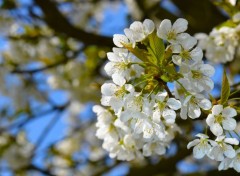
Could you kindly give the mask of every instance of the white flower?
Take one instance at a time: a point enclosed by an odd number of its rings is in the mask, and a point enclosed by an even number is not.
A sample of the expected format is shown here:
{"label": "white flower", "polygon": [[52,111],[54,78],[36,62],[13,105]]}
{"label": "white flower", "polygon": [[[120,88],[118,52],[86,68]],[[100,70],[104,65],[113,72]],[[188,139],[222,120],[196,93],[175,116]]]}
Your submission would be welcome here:
{"label": "white flower", "polygon": [[190,95],[186,97],[182,105],[181,111],[180,113],[180,117],[183,119],[187,119],[187,115],[188,116],[193,119],[197,118],[201,115],[201,111],[200,108],[204,109],[205,110],[209,110],[212,106],[211,102],[207,99],[201,94],[197,94],[195,95]]}
{"label": "white flower", "polygon": [[212,144],[212,140],[207,139],[210,138],[206,135],[199,133],[200,134],[195,135],[201,139],[196,139],[188,143],[187,147],[188,149],[192,147],[194,147],[193,150],[193,155],[196,159],[200,159],[202,158],[209,153],[211,148],[212,148],[210,144],[211,142]]}
{"label": "white flower", "polygon": [[[189,35],[187,35],[183,37],[185,38],[180,39],[180,44],[174,45],[173,44],[172,49],[174,54],[172,57],[173,62],[177,65],[181,65],[183,61],[187,63],[188,64],[192,62],[198,62],[202,60],[203,54],[202,49],[198,47],[193,48],[197,43],[197,39]],[[175,55],[178,54],[180,55]]]}
{"label": "white flower", "polygon": [[233,117],[237,115],[237,113],[235,109],[230,107],[227,107],[223,108],[223,105],[214,105],[212,109],[212,114],[209,114],[206,120],[207,123],[210,128],[210,129],[215,136],[219,136],[223,134],[223,129],[226,130],[231,131],[235,129],[237,124],[235,119]]}
{"label": "white flower", "polygon": [[97,129],[98,128],[96,132],[96,136],[100,139],[104,139],[106,141],[117,141],[118,139],[118,135],[113,124],[115,119],[115,118],[111,112],[100,106],[96,105],[93,108],[93,110],[97,115],[98,120],[96,124]]}
{"label": "white flower", "polygon": [[[215,141],[217,142],[212,143],[212,149],[210,150],[209,157],[217,161],[223,161],[224,159],[224,157],[230,158],[234,158],[236,155],[236,153],[232,146],[233,145],[238,145],[239,143],[239,141],[235,138],[227,138],[224,136],[218,136],[216,140]],[[230,144],[232,145],[229,145]]]}
{"label": "white flower", "polygon": [[146,19],[145,19],[143,23],[136,21],[131,24],[129,30],[128,28],[124,29],[125,34],[131,42],[134,48],[136,44],[136,42],[139,42],[143,40],[150,34],[154,31],[155,27],[155,25],[152,20]]}
{"label": "white flower", "polygon": [[113,37],[113,41],[116,46],[122,48],[120,47],[124,47],[124,45],[127,45],[131,44],[129,40],[125,35],[121,34],[114,34]]}
{"label": "white flower", "polygon": [[144,69],[137,64],[131,64],[134,63],[141,63],[141,61],[132,54],[127,51],[126,49],[118,48],[113,48],[113,52],[108,52],[107,55],[110,62],[107,63],[104,68],[106,72],[109,76],[112,76],[114,82],[118,82],[117,80],[122,78],[118,78],[121,77],[127,80],[138,77],[143,73]]}
{"label": "white flower", "polygon": [[168,96],[167,92],[161,92],[154,96],[156,103],[154,106],[155,108],[153,114],[153,120],[154,122],[159,123],[162,116],[167,124],[173,124],[175,121],[176,116],[176,112],[173,110],[177,110],[181,108],[181,103],[180,101],[175,99],[176,98],[168,98]]}
{"label": "white flower", "polygon": [[215,63],[225,63],[233,60],[234,58],[235,53],[239,38],[237,34],[237,28],[223,27],[219,29],[214,28],[210,34],[209,35],[209,36],[205,34],[199,34],[195,35],[196,38],[200,40],[199,45],[201,48],[206,50],[206,58],[211,61]]}
{"label": "white flower", "polygon": [[233,18],[232,16],[233,22],[238,23],[236,22],[240,22],[240,12],[239,11],[238,13],[234,14]]}
{"label": "white flower", "polygon": [[137,118],[142,116],[141,110],[144,103],[145,102],[147,102],[146,97],[143,97],[142,94],[143,93],[133,92],[130,94],[126,95],[125,99],[124,100],[124,111],[121,112],[120,116],[119,116],[121,121],[126,122],[132,118]]}
{"label": "white flower", "polygon": [[79,150],[79,141],[74,137],[70,137],[72,138],[67,138],[63,140],[56,144],[56,149],[62,154],[66,156],[70,156],[75,152],[78,150]]}
{"label": "white flower", "polygon": [[151,142],[154,138],[161,139],[161,140],[165,138],[166,133],[164,129],[165,129],[163,125],[162,124],[158,124],[152,121],[150,118],[146,117],[145,118],[137,119],[137,120],[134,127],[134,133],[138,135],[138,134],[142,134],[142,137],[145,142]]}
{"label": "white flower", "polygon": [[135,91],[132,85],[128,84],[122,85],[123,86],[118,86],[112,83],[104,83],[101,88],[102,95],[101,104],[105,106],[111,106],[116,114],[117,113],[120,111],[124,104],[124,100],[123,98],[127,93]]}
{"label": "white flower", "polygon": [[233,6],[235,6],[237,2],[237,0],[228,0],[229,3]]}
{"label": "white flower", "polygon": [[184,74],[184,77],[189,80],[189,82],[192,88],[195,92],[209,91],[213,89],[214,85],[214,83],[210,77],[214,75],[215,70],[212,66],[208,64],[204,64],[201,62],[197,63],[196,63],[190,66],[189,67],[190,71],[186,74]]}
{"label": "white flower", "polygon": [[6,159],[9,165],[9,167],[13,169],[13,170],[17,170],[25,167],[29,165],[31,161],[31,157],[34,147],[33,145],[29,143],[27,143],[20,145],[15,144],[11,145],[5,152],[4,151],[3,158]]}
{"label": "white flower", "polygon": [[236,156],[233,158],[226,158],[222,161],[221,162],[218,168],[220,170],[225,170],[229,168],[233,168],[238,172],[240,172],[240,149],[239,149],[237,150],[236,151]]}
{"label": "white flower", "polygon": [[132,137],[132,135],[127,134],[117,143],[111,143],[111,142],[105,145],[104,148],[110,152],[110,156],[111,158],[115,158],[115,157],[119,160],[125,160],[129,161],[134,159],[137,158],[141,158],[142,156],[140,152],[139,150],[138,152],[137,143],[136,145],[137,141]]}
{"label": "white flower", "polygon": [[187,26],[188,24],[187,20],[180,18],[176,20],[173,25],[172,25],[170,20],[166,19],[162,21],[157,32],[158,37],[168,41],[169,42],[173,44],[177,44],[179,40],[180,40],[182,36],[187,35],[184,33],[183,32],[187,30]]}
{"label": "white flower", "polygon": [[163,155],[166,153],[166,146],[163,145],[163,143],[146,143],[143,147],[143,155],[146,156],[150,156],[154,154]]}

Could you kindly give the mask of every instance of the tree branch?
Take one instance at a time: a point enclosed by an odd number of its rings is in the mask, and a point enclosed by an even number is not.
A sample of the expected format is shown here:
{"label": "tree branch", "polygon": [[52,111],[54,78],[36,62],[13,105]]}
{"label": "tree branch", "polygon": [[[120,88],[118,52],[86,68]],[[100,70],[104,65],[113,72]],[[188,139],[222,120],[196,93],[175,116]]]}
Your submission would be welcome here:
{"label": "tree branch", "polygon": [[87,32],[72,25],[63,15],[58,9],[55,3],[50,0],[34,0],[35,2],[41,9],[44,14],[44,19],[46,22],[55,32],[62,33],[70,37],[77,39],[81,41],[85,44],[88,45],[92,45],[107,46],[112,47],[113,45],[112,37],[100,36],[96,34],[90,33]]}

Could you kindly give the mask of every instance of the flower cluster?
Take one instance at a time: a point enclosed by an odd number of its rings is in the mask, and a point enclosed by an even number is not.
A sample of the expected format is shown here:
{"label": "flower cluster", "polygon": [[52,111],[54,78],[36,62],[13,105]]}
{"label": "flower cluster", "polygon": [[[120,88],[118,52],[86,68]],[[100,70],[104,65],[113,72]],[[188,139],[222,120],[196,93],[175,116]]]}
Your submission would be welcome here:
{"label": "flower cluster", "polygon": [[233,60],[234,58],[239,45],[239,36],[240,24],[239,26],[240,20],[240,13],[238,13],[234,15],[229,23],[232,25],[226,27],[223,23],[223,26],[217,27],[213,29],[209,35],[202,33],[196,34],[196,38],[200,40],[199,45],[202,49],[206,50],[206,58],[215,63],[225,63]]}
{"label": "flower cluster", "polygon": [[31,162],[31,158],[34,147],[34,145],[27,140],[25,133],[21,131],[21,133],[20,131],[16,137],[16,138],[11,135],[7,133],[3,133],[0,138],[0,146],[1,150],[0,154],[3,158],[6,162],[7,161],[9,167],[15,171],[19,171],[24,172],[25,167],[29,166],[30,162]]}
{"label": "flower cluster", "polygon": [[[235,150],[235,146],[239,145],[239,141],[236,137],[232,137],[232,133],[238,134],[235,131],[237,125],[236,121],[233,117],[237,115],[236,109],[229,107],[223,107],[223,105],[214,105],[212,108],[212,113],[207,116],[206,122],[210,129],[210,130],[216,137],[215,141],[210,139],[206,134],[199,134],[195,135],[200,139],[196,139],[189,143],[187,147],[190,148],[194,146],[193,150],[193,154],[195,158],[200,159],[204,157],[206,154],[209,158],[213,160],[220,161],[219,170],[225,170],[229,168],[234,168],[238,172],[240,172],[240,154],[239,149]],[[227,134],[231,135],[229,138]]]}
{"label": "flower cluster", "polygon": [[[113,39],[114,43],[118,48],[113,48],[113,52],[107,54],[109,61],[105,66],[105,70],[112,80],[103,84],[101,88],[102,96],[101,103],[104,107],[97,105],[93,106],[93,110],[97,115],[98,119],[97,126],[97,137],[103,140],[103,148],[109,152],[111,157],[121,160],[130,160],[143,158],[143,156],[164,155],[170,145],[176,134],[182,132],[176,123],[176,116],[180,109],[180,115],[183,120],[189,117],[193,119],[200,117],[201,113],[201,109],[208,110],[213,106],[205,94],[213,89],[213,82],[210,77],[214,74],[214,68],[208,64],[204,64],[202,60],[203,54],[202,50],[197,46],[197,39],[185,32],[187,29],[188,23],[185,19],[179,18],[172,25],[171,21],[166,19],[161,22],[160,26],[156,29],[155,25],[151,20],[147,19],[143,22],[135,22],[128,28],[124,30],[125,35],[121,34],[115,34]],[[173,82],[175,85],[175,91],[171,91],[168,86],[167,82]]]}

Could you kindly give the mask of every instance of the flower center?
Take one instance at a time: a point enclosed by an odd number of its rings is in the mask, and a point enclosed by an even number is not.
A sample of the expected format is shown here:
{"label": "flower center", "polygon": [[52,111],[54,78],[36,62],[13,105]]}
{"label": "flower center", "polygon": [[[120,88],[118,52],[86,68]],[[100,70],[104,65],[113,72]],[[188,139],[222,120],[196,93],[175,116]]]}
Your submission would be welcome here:
{"label": "flower center", "polygon": [[176,39],[176,34],[174,30],[173,30],[171,31],[167,34],[168,41],[169,40]]}
{"label": "flower center", "polygon": [[218,123],[222,123],[223,119],[223,116],[221,115],[216,115],[215,117],[215,121]]}
{"label": "flower center", "polygon": [[203,76],[201,72],[194,70],[190,71],[192,72],[192,77],[195,79],[201,79],[202,77]]}
{"label": "flower center", "polygon": [[142,97],[141,96],[137,96],[134,100],[134,104],[139,107],[141,107],[142,103]]}
{"label": "flower center", "polygon": [[125,93],[126,91],[125,86],[124,86],[120,88],[115,92],[115,96],[118,97],[122,97]]}
{"label": "flower center", "polygon": [[190,60],[191,58],[190,52],[186,50],[183,50],[180,54],[181,57],[187,60]]}
{"label": "flower center", "polygon": [[129,64],[127,63],[121,62],[119,62],[115,64],[115,67],[120,70],[126,70],[127,69]]}
{"label": "flower center", "polygon": [[162,102],[158,102],[158,107],[161,111],[165,109],[166,103]]}

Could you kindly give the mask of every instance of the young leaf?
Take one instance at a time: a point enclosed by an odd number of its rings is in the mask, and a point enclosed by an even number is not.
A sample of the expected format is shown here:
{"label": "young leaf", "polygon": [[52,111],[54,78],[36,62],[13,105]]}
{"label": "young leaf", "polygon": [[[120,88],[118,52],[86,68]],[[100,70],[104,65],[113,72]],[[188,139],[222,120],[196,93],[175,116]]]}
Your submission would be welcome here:
{"label": "young leaf", "polygon": [[226,73],[225,69],[223,75],[222,79],[222,83],[221,94],[221,98],[220,102],[221,104],[225,104],[227,101],[230,94],[230,87],[228,79]]}
{"label": "young leaf", "polygon": [[136,48],[138,47],[132,48],[132,46],[126,45],[123,46],[137,57],[144,62],[148,62],[149,59],[148,59],[150,55],[144,50],[142,49]]}
{"label": "young leaf", "polygon": [[165,48],[163,40],[157,37],[156,33],[153,32],[150,36],[149,34],[149,39],[150,49],[148,50],[152,50],[152,52],[156,58],[157,59],[157,63],[161,63],[162,59],[163,61],[164,56]]}

